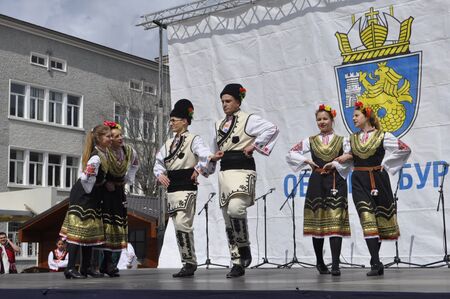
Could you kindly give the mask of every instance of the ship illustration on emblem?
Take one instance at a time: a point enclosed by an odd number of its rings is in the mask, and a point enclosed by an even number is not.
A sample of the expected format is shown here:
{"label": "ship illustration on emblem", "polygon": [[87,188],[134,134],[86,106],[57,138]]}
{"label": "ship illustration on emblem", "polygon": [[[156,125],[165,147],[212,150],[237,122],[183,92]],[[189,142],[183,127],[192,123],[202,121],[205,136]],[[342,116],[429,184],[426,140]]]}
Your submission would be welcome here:
{"label": "ship illustration on emblem", "polygon": [[421,62],[422,52],[410,53],[410,41],[412,24],[414,19],[410,17],[401,22],[394,17],[393,7],[390,7],[390,13],[376,11],[373,7],[356,21],[352,14],[352,26],[347,33],[335,33],[343,60],[341,65],[335,67],[335,73],[338,90],[340,109],[348,132],[355,132],[359,130],[353,124],[352,118],[355,101],[361,101],[366,105],[370,105],[379,118],[382,129],[393,134],[398,137],[405,135],[412,126],[417,115],[420,97]]}

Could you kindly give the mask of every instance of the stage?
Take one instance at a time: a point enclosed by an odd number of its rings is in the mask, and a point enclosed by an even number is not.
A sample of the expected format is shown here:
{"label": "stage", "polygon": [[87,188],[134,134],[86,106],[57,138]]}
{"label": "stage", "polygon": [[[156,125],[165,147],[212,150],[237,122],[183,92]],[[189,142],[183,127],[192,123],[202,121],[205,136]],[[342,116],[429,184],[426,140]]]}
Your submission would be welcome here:
{"label": "stage", "polygon": [[0,287],[5,298],[62,298],[66,299],[77,298],[147,298],[267,298],[271,299],[292,298],[380,298],[381,296],[391,298],[450,298],[450,268],[444,267],[435,269],[391,268],[385,270],[385,275],[381,277],[366,277],[367,269],[344,268],[340,277],[333,277],[329,275],[319,275],[315,269],[308,268],[278,269],[247,269],[245,277],[230,279],[225,279],[227,269],[199,269],[193,278],[175,279],[170,276],[176,269],[145,269],[121,271],[121,278],[109,278],[74,280],[66,280],[61,273],[45,273],[4,275],[0,275]]}

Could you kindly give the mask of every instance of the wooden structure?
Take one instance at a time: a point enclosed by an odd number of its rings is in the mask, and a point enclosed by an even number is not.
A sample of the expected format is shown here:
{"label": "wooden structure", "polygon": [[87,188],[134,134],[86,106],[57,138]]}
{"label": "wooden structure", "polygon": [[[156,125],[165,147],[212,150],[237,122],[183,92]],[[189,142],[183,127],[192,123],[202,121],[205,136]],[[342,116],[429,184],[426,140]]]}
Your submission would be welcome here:
{"label": "wooden structure", "polygon": [[[129,241],[133,246],[142,268],[156,268],[158,263],[157,229],[158,223],[158,200],[154,198],[135,196],[127,196],[128,219]],[[55,248],[56,241],[68,207],[69,200],[67,199],[27,221],[19,229],[19,240],[22,242],[35,242],[39,243],[38,253],[38,268],[48,268],[47,260],[49,252]]]}

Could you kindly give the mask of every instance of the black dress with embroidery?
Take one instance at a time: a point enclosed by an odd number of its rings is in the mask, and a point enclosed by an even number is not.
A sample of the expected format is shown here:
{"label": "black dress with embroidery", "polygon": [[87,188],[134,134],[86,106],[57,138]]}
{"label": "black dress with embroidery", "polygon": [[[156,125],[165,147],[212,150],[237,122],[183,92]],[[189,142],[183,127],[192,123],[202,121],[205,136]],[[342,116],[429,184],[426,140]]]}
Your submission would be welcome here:
{"label": "black dress with embroidery", "polygon": [[[86,193],[83,187],[80,179],[78,179],[72,188],[70,193],[68,210],[59,234],[63,237],[66,238],[67,242],[80,245],[89,246],[99,245],[104,243],[104,232],[102,219],[101,204],[103,198],[106,191],[104,184],[106,177],[106,172],[101,164],[96,177],[95,185],[90,193]],[[103,155],[95,149],[91,154],[91,157],[97,155]],[[102,164],[105,160],[101,158]]]}
{"label": "black dress with embroidery", "polygon": [[106,180],[114,185],[114,191],[110,191],[106,190],[101,206],[102,210],[102,216],[105,238],[104,249],[114,251],[120,251],[124,248],[127,248],[128,236],[128,226],[127,209],[125,205],[126,201],[125,186],[125,176],[132,162],[133,150],[130,146],[127,145],[122,147],[124,155],[124,161],[118,161],[118,160],[112,151],[108,150],[107,156],[109,167],[109,171],[106,176]]}
{"label": "black dress with embroidery", "polygon": [[[345,179],[341,177],[337,171],[322,173],[313,171],[309,180],[304,207],[304,235],[310,235],[315,237],[334,236],[349,236],[350,232],[347,195],[347,184]],[[335,135],[329,145],[323,145],[318,135],[310,137],[310,143],[312,160],[321,168],[327,163],[332,161],[343,153],[343,137]],[[333,194],[331,189],[336,189],[337,193]]]}
{"label": "black dress with embroidery", "polygon": [[[359,216],[365,238],[378,237],[381,239],[397,239],[400,234],[397,219],[394,199],[388,173],[383,169],[373,170],[372,173],[378,195],[373,194],[371,181],[369,171],[354,169],[352,176],[352,192],[353,200]],[[376,131],[365,144],[361,144],[358,134],[352,134],[350,139],[354,163],[354,167],[373,167],[380,166],[385,155],[385,150],[383,146],[384,136],[384,132]]]}

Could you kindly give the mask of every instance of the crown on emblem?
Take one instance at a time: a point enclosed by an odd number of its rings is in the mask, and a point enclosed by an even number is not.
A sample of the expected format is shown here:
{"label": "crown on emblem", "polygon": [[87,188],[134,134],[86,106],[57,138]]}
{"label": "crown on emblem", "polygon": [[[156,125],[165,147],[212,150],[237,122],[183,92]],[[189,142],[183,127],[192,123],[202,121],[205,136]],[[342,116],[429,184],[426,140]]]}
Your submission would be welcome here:
{"label": "crown on emblem", "polygon": [[355,22],[355,16],[352,14],[352,26],[347,33],[342,33],[336,32],[336,36],[343,59],[343,64],[369,60],[407,53],[409,53],[409,49],[411,33],[411,26],[414,18],[410,17],[402,22],[398,21],[393,15],[393,8],[391,5],[389,14],[384,12],[380,16],[380,12],[375,10],[371,6],[370,10],[357,20]]}

